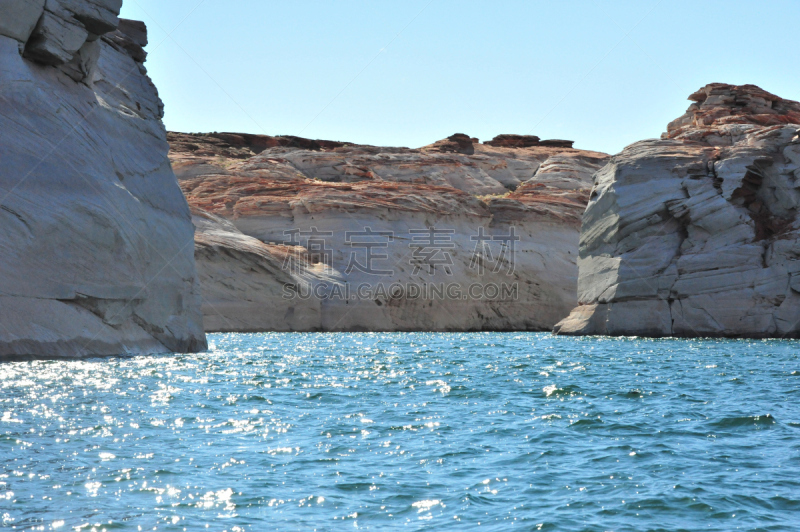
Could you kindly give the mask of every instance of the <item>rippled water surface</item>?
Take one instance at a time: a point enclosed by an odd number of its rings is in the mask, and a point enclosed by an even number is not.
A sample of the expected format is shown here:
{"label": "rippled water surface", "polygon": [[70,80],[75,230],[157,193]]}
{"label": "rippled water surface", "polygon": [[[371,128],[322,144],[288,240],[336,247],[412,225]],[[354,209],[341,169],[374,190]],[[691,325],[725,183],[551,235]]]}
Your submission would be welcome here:
{"label": "rippled water surface", "polygon": [[212,334],[213,350],[206,354],[74,361],[11,362],[0,365],[0,528],[12,530],[203,530],[228,531],[369,529],[526,530],[800,530],[800,343],[787,341],[648,340],[555,338],[547,334]]}

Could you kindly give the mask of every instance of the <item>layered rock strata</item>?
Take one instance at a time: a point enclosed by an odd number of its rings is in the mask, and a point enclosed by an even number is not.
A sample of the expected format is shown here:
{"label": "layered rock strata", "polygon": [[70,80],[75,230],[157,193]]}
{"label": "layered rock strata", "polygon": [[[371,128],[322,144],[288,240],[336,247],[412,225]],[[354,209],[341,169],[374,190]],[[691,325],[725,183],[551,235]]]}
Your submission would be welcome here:
{"label": "layered rock strata", "polygon": [[232,165],[257,155],[267,156],[284,162],[300,175],[328,182],[388,181],[453,187],[474,195],[504,194],[533,179],[544,162],[556,164],[559,156],[568,169],[574,161],[577,166],[588,164],[588,168],[575,168],[578,173],[590,175],[609,158],[605,153],[542,144],[537,140],[535,145],[512,145],[494,146],[463,134],[457,134],[423,148],[380,147],[341,142],[305,139],[299,137],[255,135],[228,133],[192,134],[170,132],[171,157],[176,174],[180,180],[192,176],[227,172]]}
{"label": "layered rock strata", "polygon": [[386,148],[305,139],[227,134],[193,135],[170,133],[173,166],[193,211],[197,234],[196,258],[204,294],[204,314],[207,331],[283,331],[548,330],[575,305],[579,219],[588,199],[592,173],[609,159],[605,154],[554,147],[500,148],[483,145],[467,135],[456,135],[422,149]]}
{"label": "layered rock strata", "polygon": [[0,29],[0,222],[5,232],[0,244],[0,356],[80,356],[202,350],[206,347],[193,254],[193,229],[189,210],[170,167],[160,99],[143,66],[146,29],[142,23],[117,20],[121,0],[1,0]]}
{"label": "layered rock strata", "polygon": [[710,84],[689,97],[693,102],[686,114],[671,123],[662,138],[635,143],[616,156],[598,174],[583,221],[580,249],[579,304],[555,329],[558,333],[665,336],[800,337],[800,138],[800,104],[769,93],[753,85]]}

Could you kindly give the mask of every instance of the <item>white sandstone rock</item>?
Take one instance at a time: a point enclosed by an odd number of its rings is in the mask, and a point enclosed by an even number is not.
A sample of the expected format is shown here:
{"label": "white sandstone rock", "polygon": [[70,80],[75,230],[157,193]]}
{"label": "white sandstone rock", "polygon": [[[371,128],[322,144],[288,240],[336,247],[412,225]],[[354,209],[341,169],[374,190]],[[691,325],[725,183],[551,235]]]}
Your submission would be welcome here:
{"label": "white sandstone rock", "polygon": [[193,230],[189,210],[169,165],[161,101],[141,65],[103,39],[90,43],[93,67],[88,69],[91,79],[75,82],[65,64],[55,69],[21,57],[18,40],[0,37],[0,213],[4,233],[0,248],[0,357],[19,355],[50,356],[79,356],[199,350],[206,348],[193,255]]}
{"label": "white sandstone rock", "polygon": [[760,337],[800,335],[800,309],[794,277],[798,270],[800,183],[796,182],[800,166],[795,141],[800,105],[753,87],[711,84],[690,97],[695,101],[685,116],[671,123],[661,140],[647,140],[629,146],[596,175],[592,196],[583,218],[579,266],[579,306],[555,328],[558,333],[666,336],[735,336]]}
{"label": "white sandstone rock", "polygon": [[[196,257],[204,295],[204,314],[207,331],[368,331],[547,330],[575,304],[577,228],[543,220],[514,223],[522,239],[517,248],[513,272],[480,272],[472,265],[475,242],[470,239],[483,228],[487,235],[508,233],[508,223],[493,223],[488,211],[484,216],[419,213],[401,209],[363,209],[347,212],[331,209],[309,212],[299,206],[291,211],[291,219],[281,215],[242,217],[229,221],[236,225],[223,231],[202,221],[204,217],[194,216],[198,231]],[[284,242],[287,227],[331,233],[325,244],[332,250],[330,265],[305,263],[297,274],[285,266],[286,246],[263,242]],[[442,267],[416,270],[409,240],[412,231],[431,227],[452,229],[449,273]],[[393,273],[383,275],[349,269],[353,250],[346,240],[347,231],[362,232],[365,228],[396,235],[380,252],[386,258],[377,263]],[[471,285],[507,285],[517,296],[504,300],[484,300],[467,297]],[[391,287],[445,287],[445,293],[427,298],[406,291],[399,297],[392,297]],[[301,253],[309,253],[310,243],[301,239]],[[370,292],[358,293],[358,287],[368,285]]]}

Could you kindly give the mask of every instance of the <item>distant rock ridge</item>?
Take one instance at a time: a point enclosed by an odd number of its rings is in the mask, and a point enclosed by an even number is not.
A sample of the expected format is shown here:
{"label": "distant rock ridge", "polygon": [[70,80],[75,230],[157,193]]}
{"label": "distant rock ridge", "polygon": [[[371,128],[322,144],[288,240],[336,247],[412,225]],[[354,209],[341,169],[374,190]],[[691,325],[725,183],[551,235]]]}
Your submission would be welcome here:
{"label": "distant rock ridge", "polygon": [[495,137],[493,140],[484,142],[487,145],[496,147],[519,148],[535,147],[536,146],[560,148],[572,148],[575,141],[563,140],[542,140],[538,137],[533,135],[502,134]]}
{"label": "distant rock ridge", "polygon": [[162,103],[143,66],[147,36],[144,23],[118,19],[122,0],[0,0],[0,228],[0,359],[17,356],[68,357],[198,351],[206,348],[193,250],[193,230],[189,209],[169,164]]}
{"label": "distant rock ridge", "polygon": [[[288,135],[276,136],[258,134],[217,132],[211,133],[190,133],[168,132],[169,141],[174,152],[191,152],[204,149],[206,155],[210,151],[224,156],[240,158],[248,158],[270,148],[294,148],[315,151],[330,151],[340,147],[355,146],[368,147],[354,143],[306,138]],[[486,146],[515,149],[536,147],[566,149],[573,148],[574,141],[562,140],[541,140],[538,136],[505,134],[496,136],[493,140],[482,143]],[[481,144],[479,139],[462,133],[456,133],[424,148],[444,153],[458,153],[470,155],[475,154],[475,145]]]}
{"label": "distant rock ridge", "polygon": [[666,336],[800,337],[800,103],[773,95],[755,86],[714,83],[689,96],[693,103],[682,117],[670,123],[661,140],[645,140],[627,147],[596,174],[590,200],[582,221],[578,290],[579,305],[554,328],[557,333]]}
{"label": "distant rock ridge", "polygon": [[[204,318],[208,331],[389,331],[548,330],[576,304],[578,234],[581,216],[589,197],[592,174],[609,160],[607,154],[552,146],[492,147],[461,133],[418,149],[310,141],[265,147],[246,136],[234,134],[193,135],[170,133],[172,164],[193,211],[197,234],[196,258],[204,296]],[[508,300],[446,298],[434,301],[422,298],[365,294],[346,301],[334,295],[368,282],[391,286],[454,284],[466,290],[473,284],[490,285],[515,284],[518,297]],[[379,249],[393,274],[376,277],[349,267],[352,250],[346,235],[367,229],[396,236]],[[420,271],[413,264],[413,232],[428,229],[445,230],[449,268]],[[515,257],[501,269],[479,266],[474,252],[479,235],[499,238],[513,231],[520,237]],[[327,263],[316,250],[322,241],[308,236],[290,244],[287,232],[325,233]],[[315,296],[286,299],[286,292],[305,291]],[[498,261],[500,247],[479,260]]]}
{"label": "distant rock ridge", "polygon": [[214,154],[226,157],[245,159],[256,155],[269,148],[281,147],[302,149],[314,151],[332,150],[339,147],[353,145],[352,143],[323,140],[316,140],[293,136],[275,136],[239,133],[216,133],[194,134],[168,132],[168,138],[172,151],[189,153],[196,152],[203,156]]}
{"label": "distant rock ridge", "polygon": [[535,177],[542,164],[542,177],[556,156],[568,167],[574,162],[576,171],[587,177],[609,157],[604,153],[540,144],[524,147],[497,147],[478,143],[476,139],[460,133],[417,149],[363,145],[347,142],[305,139],[299,137],[220,133],[196,134],[169,132],[173,167],[179,179],[213,173],[224,174],[239,162],[261,155],[267,159],[284,161],[293,170],[322,181],[347,182],[366,180],[382,180],[451,186],[472,194],[502,194]]}

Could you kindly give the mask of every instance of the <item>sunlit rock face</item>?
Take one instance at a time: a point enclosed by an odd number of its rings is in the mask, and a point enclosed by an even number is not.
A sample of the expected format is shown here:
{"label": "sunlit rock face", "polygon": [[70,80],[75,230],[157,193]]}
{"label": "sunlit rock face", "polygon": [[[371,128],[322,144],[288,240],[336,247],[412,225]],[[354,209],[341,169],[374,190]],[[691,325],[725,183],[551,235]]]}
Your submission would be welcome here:
{"label": "sunlit rock face", "polygon": [[800,104],[769,93],[753,85],[710,84],[689,97],[693,102],[686,114],[671,123],[660,140],[645,140],[629,146],[596,175],[592,196],[583,219],[580,249],[579,303],[570,316],[555,327],[558,333],[667,336],[797,337],[800,326],[800,224],[797,213],[800,202]]}
{"label": "sunlit rock face", "polygon": [[121,0],[0,0],[0,226],[4,227],[0,247],[0,356],[80,356],[202,350],[206,346],[193,253],[193,230],[189,209],[170,167],[160,99],[143,66],[146,29],[142,23],[117,19]]}
{"label": "sunlit rock face", "polygon": [[[169,133],[173,166],[193,210],[197,233],[196,258],[204,296],[204,319],[208,331],[383,331],[548,330],[576,304],[578,228],[589,194],[592,174],[609,159],[605,154],[552,146],[493,147],[461,133],[420,149],[376,147],[329,141],[223,133],[203,135]],[[366,257],[371,244],[372,262]]]}

